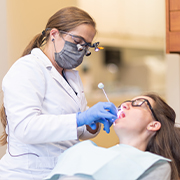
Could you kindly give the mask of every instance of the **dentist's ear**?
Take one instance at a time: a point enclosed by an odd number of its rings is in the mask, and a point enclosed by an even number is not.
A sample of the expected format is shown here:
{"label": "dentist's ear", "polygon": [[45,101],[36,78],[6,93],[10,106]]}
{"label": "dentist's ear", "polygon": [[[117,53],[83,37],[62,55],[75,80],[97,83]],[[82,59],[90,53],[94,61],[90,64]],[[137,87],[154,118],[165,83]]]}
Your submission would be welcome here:
{"label": "dentist's ear", "polygon": [[152,121],[152,122],[148,124],[147,129],[147,130],[152,131],[158,131],[161,127],[161,123],[158,121]]}
{"label": "dentist's ear", "polygon": [[52,42],[54,42],[56,34],[57,35],[59,35],[59,31],[55,28],[53,28],[52,30],[51,28],[50,34],[50,38]]}

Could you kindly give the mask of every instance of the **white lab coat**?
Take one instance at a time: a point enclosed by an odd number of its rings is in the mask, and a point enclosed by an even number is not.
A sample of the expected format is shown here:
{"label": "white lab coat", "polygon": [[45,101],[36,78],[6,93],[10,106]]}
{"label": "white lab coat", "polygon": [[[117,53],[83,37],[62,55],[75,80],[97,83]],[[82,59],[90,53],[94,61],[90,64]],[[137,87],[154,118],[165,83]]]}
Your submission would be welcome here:
{"label": "white lab coat", "polygon": [[5,76],[3,80],[2,87],[4,94],[4,104],[9,126],[6,127],[6,131],[9,135],[9,150],[12,155],[19,155],[25,153],[35,153],[35,155],[31,154],[15,157],[10,156],[8,150],[0,161],[0,179],[43,179],[53,169],[56,164],[58,156],[66,149],[79,142],[79,139],[86,139],[94,137],[97,133],[94,135],[89,133],[84,126],[77,128],[76,119],[76,112],[87,110],[87,104],[83,90],[83,86],[78,73],[76,70],[65,70],[65,75],[69,83],[60,75],[46,56],[38,47],[32,50],[31,54],[23,57],[16,61]]}

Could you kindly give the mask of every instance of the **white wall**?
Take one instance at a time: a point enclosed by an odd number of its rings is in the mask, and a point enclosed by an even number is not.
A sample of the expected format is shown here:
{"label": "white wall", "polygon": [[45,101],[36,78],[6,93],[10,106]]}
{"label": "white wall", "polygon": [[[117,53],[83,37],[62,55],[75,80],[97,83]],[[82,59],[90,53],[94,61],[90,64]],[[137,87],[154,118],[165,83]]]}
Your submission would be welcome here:
{"label": "white wall", "polygon": [[111,0],[113,1],[105,0],[78,0],[78,6],[88,11],[94,18],[97,23],[98,31],[105,33],[110,33],[124,34],[132,36],[143,36],[158,37],[156,38],[162,37],[164,38],[165,33],[164,29],[165,19],[165,0],[149,0],[151,1],[145,0]]}
{"label": "white wall", "polygon": [[[1,0],[0,3],[0,22],[1,26],[0,31],[0,57],[0,89],[1,89],[1,85],[2,79],[7,71],[8,67],[8,58],[7,41],[7,29],[6,16],[7,18],[6,9],[6,0]],[[2,156],[5,152],[5,146],[1,147],[0,148],[0,159]],[[0,96],[0,104],[2,104],[2,101],[3,95],[1,90]],[[0,136],[2,132],[2,127],[0,122]]]}
{"label": "white wall", "polygon": [[106,0],[78,0],[78,6],[83,9],[87,11],[95,20],[97,24],[98,36],[99,40],[101,36],[101,43],[112,43],[112,45],[119,45],[124,47],[127,46],[131,47],[133,46],[145,48],[164,48],[165,38],[165,0],[110,0],[112,1]]}

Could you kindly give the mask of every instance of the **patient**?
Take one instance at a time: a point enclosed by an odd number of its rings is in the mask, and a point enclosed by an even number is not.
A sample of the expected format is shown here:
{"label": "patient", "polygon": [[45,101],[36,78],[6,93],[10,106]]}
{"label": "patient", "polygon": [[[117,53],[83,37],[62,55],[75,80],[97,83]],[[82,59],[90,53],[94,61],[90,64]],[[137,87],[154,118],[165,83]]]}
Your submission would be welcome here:
{"label": "patient", "polygon": [[149,180],[153,179],[164,180],[172,179],[175,180],[179,179],[180,175],[180,137],[179,128],[175,126],[175,111],[163,101],[158,95],[152,94],[147,94],[124,102],[118,107],[118,119],[115,120],[113,127],[119,139],[120,144],[117,145],[110,148],[104,148],[96,146],[92,141],[83,141],[65,151],[59,158],[57,165],[47,179],[101,179],[105,180],[124,179],[122,180],[131,179],[136,179],[140,180],[144,179]]}

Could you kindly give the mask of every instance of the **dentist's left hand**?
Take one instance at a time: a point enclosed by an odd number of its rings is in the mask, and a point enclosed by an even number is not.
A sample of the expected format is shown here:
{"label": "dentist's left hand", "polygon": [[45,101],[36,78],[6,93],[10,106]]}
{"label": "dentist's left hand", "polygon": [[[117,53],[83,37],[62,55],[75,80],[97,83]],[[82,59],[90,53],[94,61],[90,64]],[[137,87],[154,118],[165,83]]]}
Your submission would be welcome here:
{"label": "dentist's left hand", "polygon": [[99,102],[87,110],[83,112],[79,112],[76,114],[77,124],[78,127],[84,125],[88,125],[93,129],[97,128],[96,127],[96,123],[101,123],[104,125],[104,129],[108,134],[110,131],[110,127],[112,124],[117,118],[117,109],[113,103],[109,102]]}

